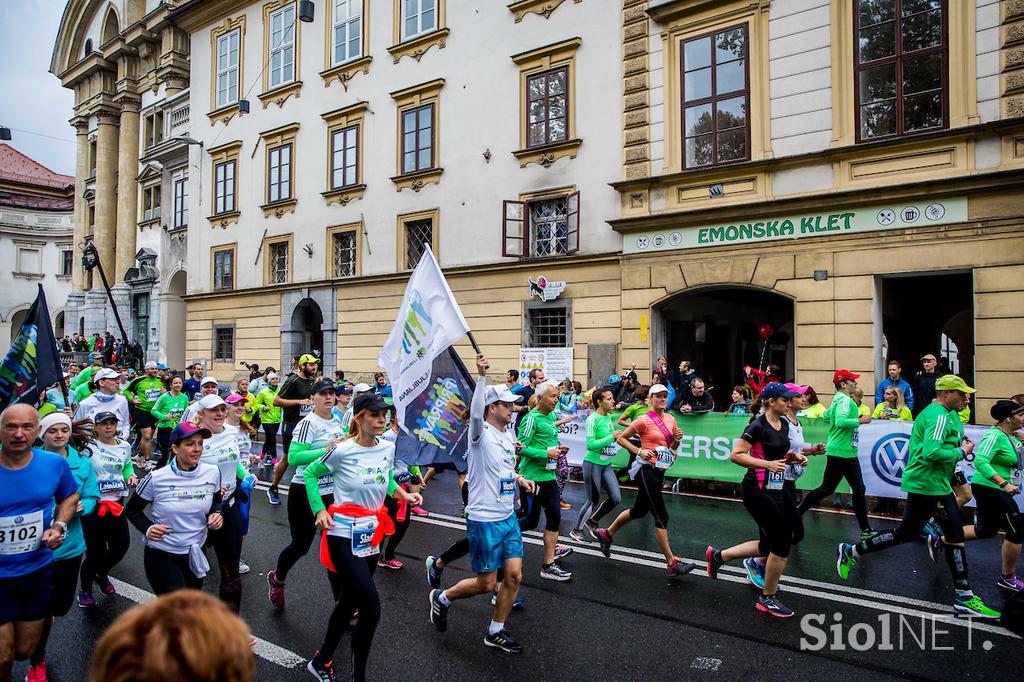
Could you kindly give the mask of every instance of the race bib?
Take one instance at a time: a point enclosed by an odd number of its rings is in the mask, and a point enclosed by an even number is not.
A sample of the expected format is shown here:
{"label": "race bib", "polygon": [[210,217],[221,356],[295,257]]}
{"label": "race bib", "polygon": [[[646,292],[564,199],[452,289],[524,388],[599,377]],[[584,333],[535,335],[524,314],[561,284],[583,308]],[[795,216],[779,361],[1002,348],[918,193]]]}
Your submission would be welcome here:
{"label": "race bib", "polygon": [[123,479],[105,479],[97,481],[101,495],[106,494],[127,494],[127,485]]}
{"label": "race bib", "polygon": [[557,459],[548,459],[546,462],[546,470],[556,470],[557,466]]}
{"label": "race bib", "polygon": [[500,478],[498,482],[498,492],[497,501],[500,503],[512,503],[514,499],[516,485],[514,476]]}
{"label": "race bib", "polygon": [[35,512],[4,517],[0,517],[0,555],[13,555],[31,552],[39,548],[43,532],[43,510]]}
{"label": "race bib", "polygon": [[1020,467],[1015,467],[1011,469],[1011,483],[1019,488],[1024,484],[1024,470]]}
{"label": "race bib", "polygon": [[859,446],[859,429],[854,429],[851,441],[851,445],[855,448]]}
{"label": "race bib", "polygon": [[665,447],[658,447],[656,450],[657,458],[655,464],[656,468],[659,469],[666,470],[671,467],[675,460],[676,455],[672,451]]}
{"label": "race bib", "polygon": [[784,471],[779,473],[768,471],[766,471],[765,485],[765,489],[775,491],[782,490],[785,477]]}
{"label": "race bib", "polygon": [[300,417],[304,417],[310,414],[313,409],[313,405],[303,405],[299,407],[299,413]]}
{"label": "race bib", "polygon": [[378,524],[376,517],[369,517],[357,521],[352,525],[351,546],[353,556],[360,557],[366,557],[379,553],[379,547],[372,546],[372,538]]}
{"label": "race bib", "polygon": [[333,474],[325,474],[317,478],[318,487],[321,496],[332,495],[333,493]]}
{"label": "race bib", "polygon": [[618,450],[618,445],[607,445],[602,448],[601,455],[601,459],[606,461],[611,459],[617,454]]}

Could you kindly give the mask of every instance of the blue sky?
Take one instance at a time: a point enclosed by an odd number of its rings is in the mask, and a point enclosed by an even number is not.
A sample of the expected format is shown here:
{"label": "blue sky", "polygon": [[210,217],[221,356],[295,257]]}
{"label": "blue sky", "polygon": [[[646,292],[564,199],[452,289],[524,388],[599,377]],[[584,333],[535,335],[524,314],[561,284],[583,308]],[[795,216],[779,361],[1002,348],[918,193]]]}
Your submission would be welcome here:
{"label": "blue sky", "polygon": [[[66,0],[0,0],[0,125],[37,134],[14,131],[11,145],[28,156],[57,172],[73,175],[75,167],[74,129],[67,123],[73,114],[73,92],[61,86],[57,78],[48,72],[51,52]],[[50,136],[61,140],[43,137],[38,134]]]}

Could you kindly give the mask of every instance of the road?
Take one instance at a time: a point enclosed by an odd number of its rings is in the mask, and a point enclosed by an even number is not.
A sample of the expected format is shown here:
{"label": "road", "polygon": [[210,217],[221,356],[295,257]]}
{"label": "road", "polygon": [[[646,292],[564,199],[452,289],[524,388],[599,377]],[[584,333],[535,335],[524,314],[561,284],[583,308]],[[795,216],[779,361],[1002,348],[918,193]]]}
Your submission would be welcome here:
{"label": "road", "polygon": [[[717,582],[708,579],[702,567],[707,544],[725,546],[756,537],[756,528],[738,501],[668,495],[671,537],[676,552],[702,564],[700,570],[675,580],[666,577],[650,519],[628,525],[620,534],[612,559],[602,558],[595,543],[580,544],[561,538],[576,549],[562,564],[575,574],[571,583],[555,583],[538,578],[542,553],[537,533],[527,536],[523,590],[525,609],[514,611],[507,626],[526,648],[522,656],[509,656],[481,644],[491,609],[485,598],[455,603],[450,612],[448,633],[437,633],[428,621],[423,559],[465,535],[453,473],[434,478],[424,496],[431,516],[415,520],[397,554],[406,567],[376,572],[384,610],[371,657],[372,679],[542,680],[710,678],[720,676],[765,679],[852,675],[860,678],[989,679],[1001,673],[1004,662],[1017,659],[1022,641],[998,626],[951,618],[951,580],[945,564],[933,565],[920,542],[862,560],[845,584],[834,573],[834,546],[839,539],[856,537],[858,527],[851,515],[821,512],[806,517],[807,537],[793,554],[781,587],[782,600],[797,611],[797,617],[782,622],[757,613],[753,606],[757,591],[747,583],[741,566],[725,566]],[[319,644],[332,606],[327,580],[313,550],[289,574],[286,610],[277,613],[267,600],[265,577],[289,539],[285,505],[271,507],[262,491],[256,494],[243,558],[253,569],[245,576],[242,615],[257,638],[257,679],[279,681],[311,679],[303,664]],[[56,626],[47,655],[50,680],[83,680],[92,648],[105,627],[136,602],[149,596],[142,565],[142,538],[133,528],[131,552],[113,572],[120,592],[88,610],[76,608]],[[994,583],[999,571],[997,539],[968,546],[974,589],[997,609],[1004,603]],[[445,572],[445,586],[469,575],[468,561],[462,559]],[[339,679],[348,679],[348,637],[335,656]],[[570,483],[565,496],[578,509],[583,486]],[[567,533],[575,509],[563,515],[562,532]],[[216,568],[204,588],[216,595]],[[893,522],[877,517],[873,522],[879,529]]]}

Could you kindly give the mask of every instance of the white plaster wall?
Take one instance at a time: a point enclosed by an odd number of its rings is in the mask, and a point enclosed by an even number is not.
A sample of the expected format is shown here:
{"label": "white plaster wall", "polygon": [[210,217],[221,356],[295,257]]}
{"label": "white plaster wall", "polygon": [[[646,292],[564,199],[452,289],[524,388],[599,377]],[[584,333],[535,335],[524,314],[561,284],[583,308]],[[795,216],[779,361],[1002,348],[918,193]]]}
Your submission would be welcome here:
{"label": "white plaster wall", "polygon": [[976,27],[976,45],[977,107],[979,116],[982,122],[1000,119],[999,94],[999,0],[977,0]]}
{"label": "white plaster wall", "polygon": [[[396,272],[396,215],[440,207],[440,262],[444,267],[501,261],[502,199],[516,199],[520,193],[572,185],[581,191],[580,253],[619,252],[622,240],[605,222],[618,214],[618,194],[607,185],[621,176],[621,28],[603,2],[565,3],[547,19],[531,13],[518,25],[504,2],[448,0],[446,22],[451,31],[445,49],[431,48],[419,62],[405,57],[397,65],[385,49],[392,44],[392,2],[372,2],[369,20],[370,73],[356,75],[345,91],[337,81],[325,88],[318,71],[324,70],[325,4],[318,2],[315,22],[301,25],[301,96],[263,110],[260,100],[263,37],[261,4],[247,6],[242,92],[248,92],[253,113],[210,126],[210,26],[193,33],[191,54],[192,134],[209,149],[233,140],[243,140],[238,173],[239,222],[224,229],[210,226],[212,189],[210,156],[192,146],[190,162],[202,164],[201,192],[193,176],[190,189],[189,294],[210,290],[210,247],[237,241],[236,288],[262,286],[262,254],[256,259],[265,229],[270,236],[294,233],[293,281],[323,278],[325,270],[325,227],[364,220],[368,232],[361,255],[363,276]],[[575,93],[577,135],[584,140],[576,159],[561,159],[548,169],[535,165],[522,169],[511,153],[519,147],[519,70],[509,56],[578,36],[583,40],[577,54]],[[389,93],[441,77],[447,81],[440,95],[440,165],[445,169],[440,184],[398,193],[389,178],[396,175],[396,106]],[[363,100],[370,102],[364,121],[363,172],[367,187],[363,200],[327,207],[320,193],[325,190],[327,133],[321,114]],[[265,151],[258,133],[297,121],[301,122],[295,150],[297,207],[296,213],[266,220],[259,206],[264,203]],[[312,259],[301,251],[307,242],[314,246]],[[482,156],[486,149],[493,155],[488,164]]]}

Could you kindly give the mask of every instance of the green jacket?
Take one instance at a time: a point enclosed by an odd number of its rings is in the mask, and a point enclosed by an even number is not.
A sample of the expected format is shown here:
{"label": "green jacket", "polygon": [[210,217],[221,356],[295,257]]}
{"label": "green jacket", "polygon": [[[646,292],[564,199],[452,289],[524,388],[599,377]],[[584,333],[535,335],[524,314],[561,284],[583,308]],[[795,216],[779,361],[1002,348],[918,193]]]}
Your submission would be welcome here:
{"label": "green jacket", "polygon": [[858,419],[859,408],[852,398],[844,393],[837,391],[828,409],[824,412],[823,419],[830,425],[826,446],[826,455],[844,458],[856,458],[858,454],[857,429],[860,424]]}
{"label": "green jacket", "polygon": [[172,396],[170,391],[159,396],[149,412],[158,420],[157,425],[158,428],[173,428],[178,425],[188,405],[188,398],[182,391],[176,396]]}
{"label": "green jacket", "polygon": [[945,409],[941,404],[932,402],[915,419],[910,437],[908,462],[902,476],[901,491],[936,496],[948,495],[952,492],[950,481],[955,471],[957,462],[965,456],[961,448],[963,432],[957,413]]}
{"label": "green jacket", "polygon": [[158,377],[144,376],[131,381],[125,391],[125,397],[131,402],[133,398],[139,401],[137,408],[144,411],[150,411],[156,403],[159,397],[166,392],[166,386],[163,381]]}
{"label": "green jacket", "polygon": [[971,484],[977,484],[999,489],[999,485],[993,480],[997,474],[1004,480],[1012,482],[1016,485],[1021,486],[1021,465],[1015,447],[1015,439],[1008,436],[1000,429],[993,427],[986,432],[977,447],[974,460],[975,471],[971,480]]}
{"label": "green jacket", "polygon": [[554,411],[546,415],[534,408],[528,412],[520,422],[518,436],[519,441],[523,446],[519,453],[521,458],[520,465],[520,473],[527,479],[539,483],[556,479],[556,473],[554,469],[548,469],[548,448],[557,447],[559,430],[555,424],[557,417]]}
{"label": "green jacket", "polygon": [[261,421],[264,424],[280,424],[282,417],[282,407],[273,405],[273,401],[278,389],[271,386],[261,390],[254,402],[255,408],[259,410]]}
{"label": "green jacket", "polygon": [[[583,461],[601,465],[611,464],[612,458],[618,453],[619,448],[614,439],[615,424],[611,415],[601,415],[595,411],[587,417],[585,428],[587,451]],[[606,449],[611,454],[605,454]]]}

